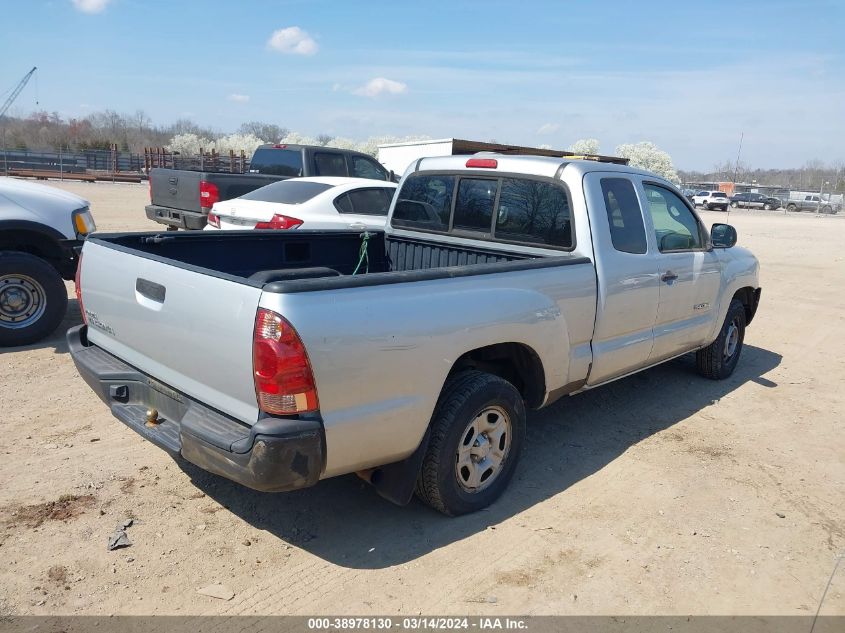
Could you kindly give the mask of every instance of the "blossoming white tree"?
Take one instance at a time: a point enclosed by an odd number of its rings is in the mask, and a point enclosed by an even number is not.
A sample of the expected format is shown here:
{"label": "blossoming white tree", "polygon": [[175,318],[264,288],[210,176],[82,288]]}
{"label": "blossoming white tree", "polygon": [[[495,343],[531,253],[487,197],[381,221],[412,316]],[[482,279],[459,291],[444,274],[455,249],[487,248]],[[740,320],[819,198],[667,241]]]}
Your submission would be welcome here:
{"label": "blossoming white tree", "polygon": [[580,155],[593,155],[598,154],[600,145],[598,139],[580,139],[571,145],[567,150]]}
{"label": "blossoming white tree", "polygon": [[653,172],[672,182],[678,183],[680,179],[673,165],[670,155],[650,142],[643,141],[635,144],[623,144],[616,147],[615,154],[620,157],[628,158],[632,166],[648,170]]}

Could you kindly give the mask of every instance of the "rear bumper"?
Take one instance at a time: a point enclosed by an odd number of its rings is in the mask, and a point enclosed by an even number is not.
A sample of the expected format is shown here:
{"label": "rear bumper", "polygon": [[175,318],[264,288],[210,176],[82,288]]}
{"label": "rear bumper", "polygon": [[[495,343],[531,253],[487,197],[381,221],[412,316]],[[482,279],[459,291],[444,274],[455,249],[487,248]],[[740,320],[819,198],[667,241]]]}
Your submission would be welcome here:
{"label": "rear bumper", "polygon": [[201,230],[207,225],[207,217],[204,213],[171,208],[157,205],[147,205],[145,208],[146,216],[153,221],[169,226],[191,230]]}
{"label": "rear bumper", "polygon": [[[316,416],[306,419],[264,417],[251,427],[208,407],[162,384],[87,341],[87,326],[81,325],[68,330],[67,337],[70,353],[82,378],[111,409],[113,415],[144,438],[176,457],[181,457],[201,468],[256,490],[270,492],[287,491],[312,486],[318,481],[325,464],[325,436],[321,420]],[[148,423],[148,412],[152,408],[158,412],[157,424]]]}

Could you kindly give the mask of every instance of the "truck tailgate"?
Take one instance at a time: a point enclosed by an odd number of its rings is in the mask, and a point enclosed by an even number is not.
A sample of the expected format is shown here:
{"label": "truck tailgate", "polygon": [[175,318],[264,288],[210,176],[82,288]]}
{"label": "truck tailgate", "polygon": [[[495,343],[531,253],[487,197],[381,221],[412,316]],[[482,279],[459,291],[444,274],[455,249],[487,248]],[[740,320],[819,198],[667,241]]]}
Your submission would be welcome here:
{"label": "truck tailgate", "polygon": [[151,199],[152,204],[186,211],[201,212],[199,187],[203,176],[202,172],[156,168],[150,171],[151,189],[152,194]]}
{"label": "truck tailgate", "polygon": [[231,280],[204,274],[135,254],[121,247],[114,248],[92,238],[84,246],[81,278],[82,298],[88,322],[88,340],[164,384],[221,411],[250,424],[257,420],[258,412],[253,380],[252,341],[255,315],[262,289]]}

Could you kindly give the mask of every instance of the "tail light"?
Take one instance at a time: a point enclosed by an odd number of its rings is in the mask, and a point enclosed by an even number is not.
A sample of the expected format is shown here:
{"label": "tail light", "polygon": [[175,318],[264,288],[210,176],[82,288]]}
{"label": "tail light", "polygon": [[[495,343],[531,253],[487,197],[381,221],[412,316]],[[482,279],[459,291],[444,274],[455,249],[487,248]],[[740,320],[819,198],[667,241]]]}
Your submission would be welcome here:
{"label": "tail light", "polygon": [[280,214],[275,214],[269,222],[257,222],[254,229],[277,229],[284,230],[296,228],[303,224],[303,220]]}
{"label": "tail light", "polygon": [[280,314],[259,307],[257,312],[253,340],[253,361],[254,381],[259,408],[266,413],[281,415],[294,414],[318,410],[317,392],[309,360],[304,346],[295,329]]}
{"label": "tail light", "polygon": [[209,211],[207,217],[207,221],[208,225],[220,229],[220,218],[213,211]]}
{"label": "tail light", "polygon": [[87,324],[87,318],[82,299],[81,277],[82,257],[81,252],[78,259],[74,282],[75,282],[75,292],[83,323]]}
{"label": "tail light", "polygon": [[210,209],[214,204],[220,200],[219,195],[219,189],[216,184],[202,180],[200,183],[200,188],[199,192],[200,196],[200,205],[202,209]]}

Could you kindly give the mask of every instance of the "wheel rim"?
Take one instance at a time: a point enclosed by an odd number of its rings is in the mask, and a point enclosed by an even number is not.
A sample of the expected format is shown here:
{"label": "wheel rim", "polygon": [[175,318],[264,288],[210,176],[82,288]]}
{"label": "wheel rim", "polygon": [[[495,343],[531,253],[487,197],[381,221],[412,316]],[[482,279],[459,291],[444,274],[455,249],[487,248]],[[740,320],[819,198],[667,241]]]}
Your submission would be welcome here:
{"label": "wheel rim", "polygon": [[731,321],[726,334],[723,353],[725,361],[731,359],[735,354],[739,344],[739,335],[740,331],[737,319]]}
{"label": "wheel rim", "polygon": [[41,284],[32,278],[24,275],[13,274],[0,277],[0,325],[8,328],[17,329],[28,327],[39,320],[46,310],[46,294]]}
{"label": "wheel rim", "polygon": [[466,426],[456,453],[455,475],[461,488],[470,493],[477,493],[491,485],[502,471],[510,450],[512,434],[511,421],[507,413],[500,407],[486,407]]}

